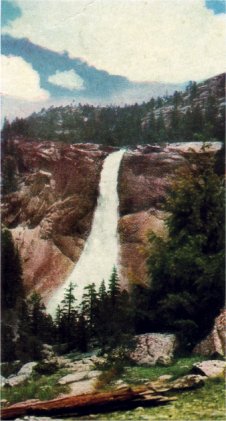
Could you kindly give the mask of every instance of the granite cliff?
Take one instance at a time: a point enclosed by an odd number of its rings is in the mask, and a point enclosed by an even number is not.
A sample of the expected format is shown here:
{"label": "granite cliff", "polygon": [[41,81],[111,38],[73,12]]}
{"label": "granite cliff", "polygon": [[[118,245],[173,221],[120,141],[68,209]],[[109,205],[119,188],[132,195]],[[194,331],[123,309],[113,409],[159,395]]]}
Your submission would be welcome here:
{"label": "granite cliff", "polygon": [[[4,196],[2,203],[2,221],[11,231],[21,254],[24,276],[24,284],[28,293],[34,289],[40,293],[45,300],[54,289],[61,285],[78,260],[90,230],[94,211],[97,201],[100,175],[104,159],[114,148],[91,144],[79,144],[67,145],[51,142],[34,142],[15,139],[13,143],[14,147],[14,157],[17,169],[17,191]],[[185,162],[191,144],[172,144],[164,147],[146,145],[127,150],[123,158],[119,174],[118,185],[120,208],[120,217],[118,227],[121,248],[120,249],[121,279],[122,285],[128,285],[129,282],[144,283],[147,279],[145,260],[147,251],[147,235],[150,230],[164,234],[164,214],[160,207],[176,168]],[[201,145],[191,145],[199,150]],[[214,148],[220,148],[218,142]]]}

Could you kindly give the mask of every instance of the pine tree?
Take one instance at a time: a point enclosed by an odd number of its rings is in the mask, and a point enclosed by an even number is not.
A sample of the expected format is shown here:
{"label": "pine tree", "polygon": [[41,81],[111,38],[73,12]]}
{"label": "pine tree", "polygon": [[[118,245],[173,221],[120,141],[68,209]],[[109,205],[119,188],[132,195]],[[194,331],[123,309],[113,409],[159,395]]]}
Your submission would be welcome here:
{"label": "pine tree", "polygon": [[179,140],[179,139],[181,135],[181,124],[182,118],[181,120],[181,115],[177,107],[175,106],[173,110],[171,111],[170,116],[170,124],[168,132],[169,132],[169,136],[171,140]]}
{"label": "pine tree", "polygon": [[103,280],[100,286],[98,293],[98,304],[96,320],[96,333],[98,340],[99,345],[103,353],[105,353],[107,347],[108,341],[110,334],[110,321],[111,315],[109,312],[109,305],[110,299],[109,299],[104,280]]}
{"label": "pine tree", "polygon": [[156,140],[159,142],[163,142],[167,140],[167,136],[165,124],[163,114],[161,110],[160,113],[157,119],[156,124]]}
{"label": "pine tree", "polygon": [[29,315],[30,318],[31,334],[37,337],[40,341],[49,343],[53,343],[54,333],[54,328],[53,321],[50,315],[46,314],[46,309],[43,303],[40,295],[36,292],[34,292],[28,301]]}
{"label": "pine tree", "polygon": [[4,161],[2,165],[2,193],[5,194],[9,194],[16,191],[18,189],[18,185],[16,173],[16,161],[14,157],[10,155],[4,158]]}
{"label": "pine tree", "polygon": [[40,360],[42,357],[42,342],[39,337],[34,334],[32,330],[32,321],[29,310],[29,306],[25,300],[21,300],[18,310],[18,316],[17,337],[15,349],[16,351],[16,357],[23,362],[34,361]]}
{"label": "pine tree", "polygon": [[148,142],[149,142],[153,143],[156,139],[156,121],[155,114],[153,110],[151,110],[150,113],[149,122],[148,120],[147,138]]}
{"label": "pine tree", "polygon": [[76,347],[79,351],[83,352],[87,352],[88,348],[88,329],[87,322],[83,314],[81,313],[78,318],[78,320],[76,326]]}
{"label": "pine tree", "polygon": [[125,291],[120,291],[120,285],[119,278],[117,272],[116,267],[114,267],[109,281],[108,298],[108,306],[106,314],[107,318],[108,317],[106,341],[109,350],[120,348],[126,350],[131,338],[133,330],[133,322],[131,302],[128,293]]}
{"label": "pine tree", "polygon": [[114,265],[113,269],[112,274],[109,281],[109,288],[108,292],[111,304],[114,307],[117,303],[118,298],[120,294],[120,287],[119,280],[116,268]]}
{"label": "pine tree", "polygon": [[96,325],[97,319],[98,303],[97,294],[94,283],[91,284],[84,288],[84,292],[82,302],[82,314],[86,321],[87,326],[87,330],[89,341],[95,340],[96,334]]}
{"label": "pine tree", "polygon": [[69,285],[69,286],[65,291],[64,298],[62,301],[62,307],[64,314],[66,314],[68,322],[69,324],[75,309],[75,305],[76,299],[73,293],[74,290],[76,286],[72,284],[72,281]]}
{"label": "pine tree", "polygon": [[76,299],[73,293],[74,290],[76,286],[71,283],[73,282],[71,282],[68,287],[65,291],[64,298],[62,301],[62,305],[61,330],[63,330],[65,335],[64,336],[67,342],[70,343],[74,343],[75,335],[75,327],[77,315],[76,304],[75,306],[76,300]]}
{"label": "pine tree", "polygon": [[1,358],[2,362],[11,362],[15,360],[16,360],[15,339],[15,333],[13,329],[11,321],[8,324],[5,319],[3,323],[2,321],[1,332]]}
{"label": "pine tree", "polygon": [[2,312],[9,309],[16,308],[17,300],[24,297],[24,291],[22,279],[22,270],[20,257],[17,249],[14,244],[12,235],[10,231],[6,228],[2,226],[1,241],[2,246],[1,265],[1,300]]}
{"label": "pine tree", "polygon": [[4,143],[8,141],[10,139],[11,135],[11,125],[8,119],[6,118],[4,118],[3,126],[2,129],[1,134],[1,138]]}
{"label": "pine tree", "polygon": [[219,121],[218,114],[218,108],[216,99],[213,95],[209,95],[208,97],[207,104],[205,110],[205,127],[204,132],[206,136],[207,139],[210,140],[216,137],[218,132],[218,119]]}

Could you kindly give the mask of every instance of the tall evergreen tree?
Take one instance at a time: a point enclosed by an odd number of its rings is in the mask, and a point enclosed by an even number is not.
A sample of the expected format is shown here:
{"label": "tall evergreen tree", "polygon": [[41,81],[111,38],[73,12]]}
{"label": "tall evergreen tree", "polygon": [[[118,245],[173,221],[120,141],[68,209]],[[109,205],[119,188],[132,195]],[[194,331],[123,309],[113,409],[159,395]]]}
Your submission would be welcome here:
{"label": "tall evergreen tree", "polygon": [[16,158],[10,155],[6,155],[8,156],[5,156],[4,161],[2,165],[2,193],[5,194],[9,194],[17,190],[18,189],[18,185],[16,171]]}
{"label": "tall evergreen tree", "polygon": [[2,228],[1,239],[2,250],[1,261],[1,301],[2,311],[4,312],[5,310],[15,308],[17,303],[17,300],[24,297],[24,292],[22,278],[22,271],[21,262],[18,250],[14,244],[12,234],[7,228],[3,226]]}
{"label": "tall evergreen tree", "polygon": [[42,356],[42,342],[39,337],[34,334],[32,330],[32,321],[30,316],[29,307],[25,300],[21,300],[18,310],[18,318],[17,335],[16,344],[15,348],[16,356],[19,359],[23,362],[34,361],[40,360]]}
{"label": "tall evergreen tree", "polygon": [[118,298],[120,295],[120,285],[118,276],[117,271],[115,266],[114,265],[113,269],[109,282],[109,292],[108,290],[110,301],[112,306],[114,306],[117,304]]}
{"label": "tall evergreen tree", "polygon": [[46,309],[43,303],[40,295],[36,292],[34,292],[28,301],[28,303],[30,322],[31,334],[35,336],[40,339],[40,341],[49,343],[53,342],[55,330],[51,316],[46,313]]}
{"label": "tall evergreen tree", "polygon": [[152,235],[151,239],[152,251],[148,262],[150,274],[151,289],[150,300],[150,312],[157,330],[170,330],[178,333],[186,347],[191,348],[202,337],[208,333],[218,312],[223,305],[224,289],[224,235],[223,231],[224,223],[224,192],[222,180],[214,171],[214,159],[208,152],[208,148],[204,148],[201,154],[192,153],[187,165],[180,169],[172,185],[171,191],[164,208],[169,214],[166,222],[168,227],[169,237],[165,239]]}
{"label": "tall evergreen tree", "polygon": [[71,283],[73,282],[71,282],[68,287],[65,291],[64,298],[62,301],[62,312],[63,314],[61,320],[62,325],[64,326],[65,338],[68,342],[72,341],[72,343],[75,336],[75,327],[77,314],[76,305],[76,299],[73,293],[74,290],[76,286]]}
{"label": "tall evergreen tree", "polygon": [[111,317],[111,314],[109,314],[109,304],[110,300],[107,292],[104,280],[103,280],[100,286],[98,293],[98,306],[97,310],[96,327],[96,332],[99,344],[99,345],[104,353],[107,347],[109,337],[110,333],[110,326],[109,321]]}
{"label": "tall evergreen tree", "polygon": [[96,332],[97,315],[98,307],[98,303],[97,294],[94,283],[91,284],[84,288],[84,292],[82,302],[82,314],[86,321],[87,325],[87,334],[88,332],[89,341],[94,340],[95,340]]}

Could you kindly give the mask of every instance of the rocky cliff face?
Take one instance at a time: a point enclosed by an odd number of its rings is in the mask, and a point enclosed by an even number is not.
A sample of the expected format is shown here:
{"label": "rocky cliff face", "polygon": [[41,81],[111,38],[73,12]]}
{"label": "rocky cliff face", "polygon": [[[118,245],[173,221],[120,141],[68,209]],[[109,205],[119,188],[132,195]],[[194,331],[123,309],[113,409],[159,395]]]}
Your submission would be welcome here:
{"label": "rocky cliff face", "polygon": [[101,168],[104,160],[108,152],[94,145],[77,145],[63,146],[59,144],[48,142],[43,143],[15,141],[16,155],[20,157],[20,170],[18,174],[19,190],[4,197],[2,208],[2,220],[5,225],[12,229],[13,236],[21,254],[24,273],[24,281],[27,292],[34,288],[45,296],[54,288],[61,284],[72,268],[74,263],[78,260],[91,227],[93,212],[96,205]]}
{"label": "rocky cliff face", "polygon": [[[119,231],[121,246],[121,276],[123,284],[130,283],[141,283],[145,284],[147,280],[147,272],[146,261],[148,249],[148,235],[150,231],[163,236],[165,232],[164,223],[165,216],[162,210],[162,204],[165,196],[170,185],[170,181],[174,175],[177,168],[186,162],[186,158],[191,148],[199,153],[202,143],[187,143],[171,144],[165,147],[153,146],[139,146],[135,149],[127,152],[124,156],[119,175],[119,190],[120,210]],[[219,141],[212,145],[212,151],[219,149],[221,145]]]}
{"label": "rocky cliff face", "polygon": [[157,147],[145,146],[147,147],[138,147],[135,151],[130,151],[124,155],[119,176],[119,193],[120,209],[119,232],[121,243],[121,256],[122,278],[123,282],[145,283],[147,276],[146,270],[147,244],[148,233],[152,231],[163,234],[164,230],[164,214],[161,209],[161,205],[167,189],[169,185],[169,178],[184,159],[181,153],[175,153],[169,150]]}
{"label": "rocky cliff face", "polygon": [[[210,97],[214,98],[214,105],[217,111],[217,115],[219,116],[224,113],[225,105],[225,73],[221,74],[206,80],[201,83],[193,85],[193,88],[187,90],[180,95],[180,101],[177,105],[177,109],[178,113],[182,116],[191,111],[193,107],[198,107],[203,115],[209,107]],[[171,114],[175,107],[175,104],[172,103],[168,104],[164,104],[153,111],[156,119],[162,114],[166,127],[169,127],[171,118]],[[141,125],[143,129],[150,126],[151,122],[151,112],[149,112],[143,117]]]}
{"label": "rocky cliff face", "polygon": [[[63,282],[78,260],[90,230],[98,195],[98,188],[102,166],[104,159],[113,149],[90,144],[63,145],[51,142],[28,142],[19,140],[15,142],[18,171],[17,175],[19,186],[18,191],[4,196],[2,204],[2,222],[12,230],[14,239],[21,253],[24,275],[24,281],[27,292],[35,289],[43,295],[44,299]],[[161,204],[169,186],[170,178],[174,173],[177,167],[185,162],[189,144],[172,145],[163,148],[152,146],[139,146],[135,149],[127,151],[124,155],[119,174],[118,187],[120,204],[119,235],[121,245],[120,256],[122,285],[126,285],[130,282],[143,283],[147,280],[146,266],[145,262],[147,251],[147,237],[149,230],[164,234],[164,215],[161,209]],[[199,149],[201,145],[192,145]]]}

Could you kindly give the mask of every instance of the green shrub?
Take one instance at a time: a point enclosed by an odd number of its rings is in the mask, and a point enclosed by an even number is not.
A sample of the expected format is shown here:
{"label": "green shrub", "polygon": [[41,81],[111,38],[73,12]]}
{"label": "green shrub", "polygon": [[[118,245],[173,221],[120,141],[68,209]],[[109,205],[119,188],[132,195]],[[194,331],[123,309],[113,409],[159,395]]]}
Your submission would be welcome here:
{"label": "green shrub", "polygon": [[35,368],[35,371],[40,374],[48,375],[53,374],[59,369],[59,365],[58,365],[57,361],[40,361]]}

